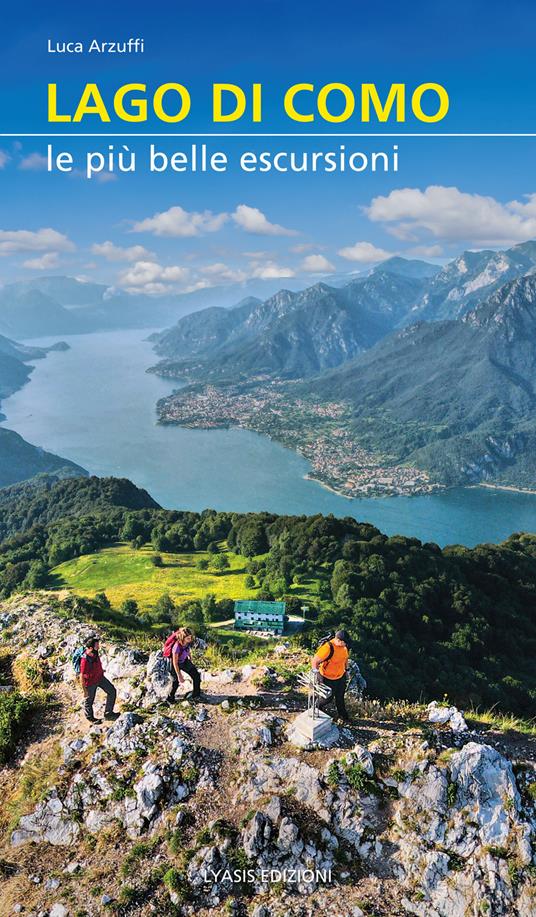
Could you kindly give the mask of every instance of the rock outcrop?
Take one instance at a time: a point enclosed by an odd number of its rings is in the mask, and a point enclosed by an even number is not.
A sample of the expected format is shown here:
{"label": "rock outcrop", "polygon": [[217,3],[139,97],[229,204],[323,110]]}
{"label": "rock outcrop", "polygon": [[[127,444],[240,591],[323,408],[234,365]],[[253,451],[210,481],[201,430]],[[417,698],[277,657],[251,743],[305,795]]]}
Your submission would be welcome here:
{"label": "rock outcrop", "polygon": [[[530,758],[516,763],[480,735],[461,728],[454,710],[431,733],[427,709],[422,710],[422,729],[392,732],[367,744],[365,735],[380,722],[361,720],[362,729],[342,729],[338,747],[297,750],[288,743],[289,695],[269,709],[250,709],[240,692],[253,690],[256,668],[247,666],[208,673],[204,684],[219,702],[197,706],[185,702],[164,706],[170,687],[168,668],[160,653],[111,644],[106,647],[105,668],[116,684],[124,710],[113,724],[86,726],[71,709],[78,692],[70,656],[92,628],[80,621],[61,619],[50,605],[15,600],[0,612],[0,628],[8,629],[10,649],[20,647],[47,665],[51,688],[65,701],[66,717],[60,728],[59,764],[47,786],[12,827],[0,859],[0,869],[14,868],[13,879],[40,903],[31,910],[20,900],[8,911],[53,917],[71,917],[80,912],[96,917],[114,906],[118,913],[147,915],[174,907],[179,915],[235,913],[266,917],[306,917],[318,911],[319,895],[326,917],[362,917],[369,910],[395,917],[531,917],[536,911],[536,774]],[[114,865],[104,888],[100,878],[108,849],[105,839],[114,836],[109,849]],[[101,889],[95,899],[87,894],[91,882]],[[75,875],[80,897],[67,883]]]}

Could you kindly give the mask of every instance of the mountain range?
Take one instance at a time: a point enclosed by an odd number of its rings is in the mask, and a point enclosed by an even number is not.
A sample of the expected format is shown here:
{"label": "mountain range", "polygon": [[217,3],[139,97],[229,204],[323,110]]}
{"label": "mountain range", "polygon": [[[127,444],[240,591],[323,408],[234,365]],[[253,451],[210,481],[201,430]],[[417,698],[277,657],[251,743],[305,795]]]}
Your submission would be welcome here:
{"label": "mountain range", "polygon": [[358,277],[338,288],[325,283],[318,283],[297,293],[284,289],[263,302],[250,297],[231,309],[218,308],[206,309],[182,318],[170,331],[154,336],[155,352],[164,358],[156,368],[157,372],[172,376],[212,382],[245,380],[255,376],[276,376],[280,378],[299,378],[339,365],[372,346],[402,322],[424,293],[428,281],[425,277],[409,276],[387,263],[368,276]]}
{"label": "mountain range", "polygon": [[393,257],[383,262],[371,271],[349,278],[334,277],[334,282],[320,282],[299,292],[283,289],[262,302],[256,296],[244,299],[231,309],[219,306],[202,309],[180,319],[172,328],[153,336],[156,353],[162,358],[153,370],[164,375],[191,381],[236,382],[256,377],[301,378],[335,367],[357,356],[397,329],[421,321],[435,321],[460,318],[476,304],[509,280],[536,271],[536,242],[526,242],[505,251],[465,252],[443,268],[422,261]]}
{"label": "mountain range", "polygon": [[268,296],[277,291],[278,283],[274,280],[251,280],[239,285],[235,284],[200,289],[185,293],[169,293],[157,296],[123,291],[106,285],[66,276],[51,276],[7,284],[0,288],[0,333],[15,338],[34,338],[58,334],[63,335],[122,329],[164,327],[190,312],[215,305],[232,306],[237,300],[237,290],[241,291],[243,297],[253,293]]}
{"label": "mountain range", "polygon": [[232,309],[207,309],[181,319],[172,329],[155,336],[155,351],[163,358],[153,371],[199,383],[219,384],[271,379],[308,380],[291,391],[319,401],[346,401],[352,408],[352,426],[358,442],[365,448],[430,471],[435,478],[448,484],[487,481],[533,488],[536,474],[536,309],[536,242],[527,242],[502,252],[465,252],[442,269],[426,270],[426,264],[395,258],[337,288],[322,282],[298,293],[283,290],[263,302],[249,299]]}
{"label": "mountain range", "polygon": [[476,252],[466,251],[435,274],[422,298],[415,306],[407,320],[411,322],[421,319],[432,321],[461,317],[475,305],[510,280],[532,273],[536,270],[536,241],[527,241],[504,251],[485,250]]}
{"label": "mountain range", "polygon": [[[222,302],[219,289],[165,297],[150,297],[109,290],[105,285],[59,276],[6,285],[0,291],[0,333],[0,398],[24,384],[32,370],[27,361],[43,356],[46,351],[15,343],[15,329],[21,337],[157,324],[163,316],[193,309],[167,330],[151,336],[160,362],[151,370],[170,377],[215,384],[308,379],[302,390],[320,399],[343,399],[352,406],[354,428],[361,444],[427,469],[447,483],[492,480],[532,486],[535,470],[529,454],[533,448],[535,338],[532,305],[536,280],[536,242],[530,241],[504,251],[465,252],[444,267],[394,256],[367,273],[333,277],[333,282],[319,282],[303,290],[281,289],[264,299],[250,294],[232,306],[228,303],[236,286],[227,288]],[[57,456],[29,455],[34,448],[10,438],[3,430],[2,445],[7,481],[0,476],[0,486],[39,472],[70,466]],[[13,456],[23,463],[17,473]]]}
{"label": "mountain range", "polygon": [[360,442],[366,447],[396,456],[397,460],[427,468],[446,483],[472,482],[489,480],[533,486],[536,473],[536,276],[530,275],[507,283],[459,320],[418,323],[390,336],[361,356],[302,385],[303,393],[321,400],[338,399],[351,403],[353,412],[352,425]]}

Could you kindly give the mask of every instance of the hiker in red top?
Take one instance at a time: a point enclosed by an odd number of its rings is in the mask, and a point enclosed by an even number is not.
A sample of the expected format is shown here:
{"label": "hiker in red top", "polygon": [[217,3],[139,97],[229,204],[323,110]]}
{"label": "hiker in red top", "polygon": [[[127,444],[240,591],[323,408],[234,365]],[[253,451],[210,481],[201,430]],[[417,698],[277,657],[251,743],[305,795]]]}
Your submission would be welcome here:
{"label": "hiker in red top", "polygon": [[168,659],[169,669],[173,682],[168,701],[173,704],[179,684],[183,684],[184,680],[182,672],[186,672],[192,681],[192,692],[185,696],[194,701],[202,699],[200,688],[201,680],[200,672],[191,660],[191,647],[194,637],[193,631],[186,627],[180,627],[166,640],[163,651],[164,657]]}
{"label": "hiker in red top", "polygon": [[80,661],[80,679],[85,699],[84,703],[85,715],[90,722],[95,723],[101,722],[94,717],[93,705],[97,688],[102,689],[106,695],[106,703],[104,716],[105,720],[115,720],[120,715],[114,712],[114,706],[116,698],[116,690],[112,683],[105,677],[99,653],[100,642],[98,637],[92,636],[85,642],[85,649]]}

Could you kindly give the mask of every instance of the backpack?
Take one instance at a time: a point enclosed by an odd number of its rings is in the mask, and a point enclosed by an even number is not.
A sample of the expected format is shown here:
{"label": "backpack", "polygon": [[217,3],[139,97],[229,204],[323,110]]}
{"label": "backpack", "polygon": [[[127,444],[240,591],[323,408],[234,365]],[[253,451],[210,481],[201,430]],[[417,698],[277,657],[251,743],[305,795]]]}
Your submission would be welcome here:
{"label": "backpack", "polygon": [[85,651],[85,647],[79,647],[72,653],[72,663],[74,670],[77,675],[80,675],[81,667],[81,661]]}
{"label": "backpack", "polygon": [[327,643],[329,643],[329,652],[326,658],[322,662],[323,666],[327,666],[334,653],[334,646],[332,642],[334,634],[329,634],[328,636],[322,639],[319,643],[316,649],[319,649]]}
{"label": "backpack", "polygon": [[163,657],[169,659],[171,658],[174,646],[177,641],[176,633],[172,633],[166,640],[162,651]]}

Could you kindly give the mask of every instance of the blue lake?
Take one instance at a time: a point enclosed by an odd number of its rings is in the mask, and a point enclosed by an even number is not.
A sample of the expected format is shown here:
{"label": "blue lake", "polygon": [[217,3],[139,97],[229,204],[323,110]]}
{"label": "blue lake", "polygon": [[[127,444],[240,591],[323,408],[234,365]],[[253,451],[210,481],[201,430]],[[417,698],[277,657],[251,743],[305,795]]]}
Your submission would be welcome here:
{"label": "blue lake", "polygon": [[[479,488],[458,488],[435,494],[412,497],[346,499],[305,478],[309,465],[303,458],[267,438],[246,430],[201,431],[156,424],[155,401],[172,390],[174,385],[144,371],[156,360],[150,344],[145,339],[149,332],[136,330],[65,337],[71,350],[51,353],[45,360],[37,361],[29,384],[1,404],[7,418],[4,425],[19,432],[28,441],[77,462],[93,474],[128,477],[166,507],[199,510],[209,507],[237,511],[265,510],[287,514],[331,513],[373,523],[388,534],[401,533],[440,544],[461,543],[470,546],[482,541],[498,542],[517,530],[536,532],[536,495]],[[56,338],[32,342],[52,343]]]}

